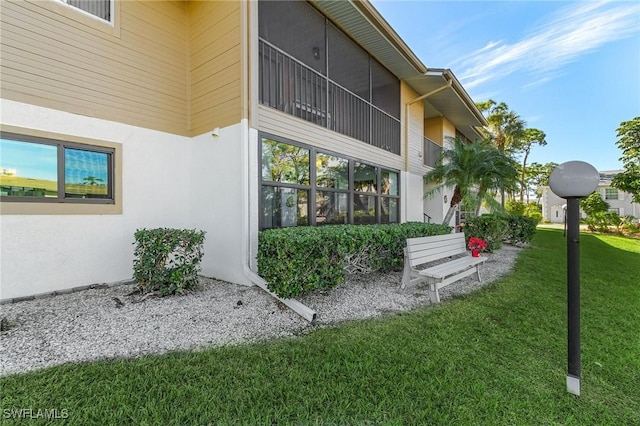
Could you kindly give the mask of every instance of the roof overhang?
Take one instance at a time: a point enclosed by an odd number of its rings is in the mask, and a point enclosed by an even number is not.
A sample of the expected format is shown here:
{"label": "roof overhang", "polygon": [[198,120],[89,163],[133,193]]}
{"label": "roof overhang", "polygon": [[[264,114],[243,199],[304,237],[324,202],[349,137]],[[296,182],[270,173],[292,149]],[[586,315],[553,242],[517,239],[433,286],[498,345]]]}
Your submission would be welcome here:
{"label": "roof overhang", "polygon": [[431,69],[424,74],[406,78],[405,82],[418,94],[428,93],[446,85],[451,82],[450,86],[443,90],[437,92],[423,100],[425,118],[444,117],[449,121],[470,140],[481,138],[483,134],[476,128],[488,125],[487,121],[455,76],[449,69]]}
{"label": "roof overhang", "polygon": [[381,63],[399,78],[404,80],[409,77],[427,72],[427,68],[417,57],[394,30],[369,2],[365,1],[344,0],[340,1],[332,0],[312,0],[311,3],[329,17],[333,22],[362,46]]}
{"label": "roof overhang", "polygon": [[423,101],[425,108],[425,118],[442,116],[455,125],[458,130],[471,140],[483,137],[476,127],[486,126],[487,122],[463,87],[449,69],[430,69],[425,66],[374,7],[369,1],[351,0],[310,0],[310,2],[369,52],[373,56],[400,79],[404,81],[420,96],[439,88],[451,81],[451,87],[429,96]]}

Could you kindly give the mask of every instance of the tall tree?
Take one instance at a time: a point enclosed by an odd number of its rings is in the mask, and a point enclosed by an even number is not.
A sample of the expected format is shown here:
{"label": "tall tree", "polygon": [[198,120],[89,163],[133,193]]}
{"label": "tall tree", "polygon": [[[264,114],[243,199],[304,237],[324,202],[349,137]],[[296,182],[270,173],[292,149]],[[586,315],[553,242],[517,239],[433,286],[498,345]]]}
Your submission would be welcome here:
{"label": "tall tree", "polygon": [[536,193],[538,196],[538,203],[542,194],[541,186],[549,186],[549,178],[554,169],[558,166],[558,163],[553,162],[542,164],[533,162],[528,169],[528,177],[529,185],[536,188]]}
{"label": "tall tree", "polygon": [[424,179],[427,184],[435,183],[437,185],[424,195],[431,196],[444,187],[455,189],[449,204],[449,208],[442,223],[448,226],[455,211],[455,207],[463,201],[468,202],[476,207],[476,211],[490,189],[502,189],[511,185],[518,179],[514,161],[500,152],[487,141],[477,141],[470,143],[465,143],[461,139],[456,138],[451,149],[443,151],[434,169],[425,174]]}
{"label": "tall tree", "polygon": [[621,160],[624,168],[623,172],[616,175],[612,181],[612,186],[623,191],[632,194],[634,202],[640,203],[640,117],[636,117],[629,121],[621,122],[617,130],[618,141],[616,143],[617,147],[622,150]]}
{"label": "tall tree", "polygon": [[[494,144],[500,152],[511,156],[520,149],[524,135],[526,123],[520,116],[510,109],[507,104],[503,102],[497,103],[490,98],[488,101],[476,104],[479,110],[483,112],[489,125],[487,129],[489,135],[492,139]],[[505,195],[504,190],[501,190],[501,204],[504,208]]]}
{"label": "tall tree", "polygon": [[542,146],[546,146],[546,134],[541,130],[533,128],[528,128],[524,130],[524,134],[522,140],[521,149],[524,155],[522,162],[520,185],[520,202],[524,202],[524,193],[527,192],[527,203],[528,201],[528,189],[529,187],[526,180],[527,172],[527,160],[532,148],[536,144]]}
{"label": "tall tree", "polygon": [[526,123],[518,114],[509,109],[508,105],[503,102],[497,103],[491,99],[490,100],[476,104],[480,110],[484,114],[489,124],[488,130],[494,144],[501,153],[512,154],[520,149],[524,135]]}

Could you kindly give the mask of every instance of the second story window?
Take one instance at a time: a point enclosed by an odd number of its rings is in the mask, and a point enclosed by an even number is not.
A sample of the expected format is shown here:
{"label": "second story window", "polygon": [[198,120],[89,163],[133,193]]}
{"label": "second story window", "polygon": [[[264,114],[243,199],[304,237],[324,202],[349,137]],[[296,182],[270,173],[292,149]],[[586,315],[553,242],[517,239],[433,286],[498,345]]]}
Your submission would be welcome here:
{"label": "second story window", "polygon": [[116,0],[60,0],[60,1],[97,17],[108,22],[111,22],[112,12],[112,2]]}
{"label": "second story window", "polygon": [[618,190],[615,188],[606,188],[605,191],[605,200],[618,200],[619,196]]}

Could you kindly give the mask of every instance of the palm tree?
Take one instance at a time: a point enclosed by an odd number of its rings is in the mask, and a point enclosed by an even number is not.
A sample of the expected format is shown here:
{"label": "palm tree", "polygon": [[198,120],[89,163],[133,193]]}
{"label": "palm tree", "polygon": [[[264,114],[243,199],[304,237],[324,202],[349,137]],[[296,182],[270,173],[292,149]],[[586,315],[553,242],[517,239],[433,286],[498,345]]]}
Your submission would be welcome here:
{"label": "palm tree", "polygon": [[512,153],[520,149],[524,135],[526,123],[518,114],[510,110],[506,103],[502,102],[498,103],[491,99],[485,102],[477,103],[478,108],[484,113],[486,113],[486,119],[489,124],[488,129],[490,135],[493,139],[493,143],[501,153]]}
{"label": "palm tree", "polygon": [[97,178],[93,176],[90,176],[86,177],[82,180],[86,183],[84,184],[95,185],[99,184],[96,182],[103,182],[104,180],[100,178]]}
{"label": "palm tree", "polygon": [[[476,206],[477,212],[483,199],[487,199],[488,190],[505,188],[518,179],[514,161],[500,152],[487,141],[476,141],[468,144],[456,137],[452,148],[443,151],[434,169],[425,174],[424,179],[427,184],[434,183],[438,184],[424,195],[431,196],[444,187],[454,188],[454,192],[447,212],[443,221],[445,225],[449,224],[457,205],[464,201]],[[478,190],[475,195],[473,189]]]}
{"label": "palm tree", "polygon": [[483,150],[478,155],[478,160],[482,165],[479,170],[479,176],[477,198],[475,213],[477,217],[483,201],[486,202],[493,210],[499,207],[494,197],[497,191],[511,190],[515,190],[517,186],[518,176],[518,166],[515,160],[508,156],[502,153],[489,142],[485,141]]}
{"label": "palm tree", "polygon": [[[498,103],[491,99],[485,102],[477,103],[478,109],[486,114],[486,119],[489,124],[487,128],[488,134],[492,139],[494,144],[501,153],[511,155],[522,148],[522,142],[525,132],[526,122],[517,114],[509,109],[506,103],[502,102]],[[504,191],[501,191],[501,204],[504,208],[505,196]]]}

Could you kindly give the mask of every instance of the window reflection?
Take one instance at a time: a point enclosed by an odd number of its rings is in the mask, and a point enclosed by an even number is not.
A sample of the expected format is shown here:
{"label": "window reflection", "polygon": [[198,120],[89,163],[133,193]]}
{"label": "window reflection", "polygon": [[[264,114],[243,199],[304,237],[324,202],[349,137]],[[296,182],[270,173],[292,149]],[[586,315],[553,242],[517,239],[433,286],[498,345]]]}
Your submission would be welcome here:
{"label": "window reflection", "polygon": [[65,196],[75,198],[109,198],[108,180],[109,168],[109,154],[76,149],[65,148]]}
{"label": "window reflection", "polygon": [[354,194],[353,199],[354,221],[355,224],[372,224],[377,223],[376,214],[376,196],[365,195],[361,194]]}
{"label": "window reflection", "polygon": [[391,195],[398,196],[398,175],[396,172],[392,172],[387,170],[383,170],[381,174],[381,193],[387,195]]}
{"label": "window reflection", "polygon": [[57,197],[57,146],[18,141],[2,138],[0,142],[1,161],[0,166],[0,192],[2,196],[37,197]]}
{"label": "window reflection", "polygon": [[344,224],[348,223],[348,194],[331,191],[316,191],[316,224],[320,225],[327,224]]}
{"label": "window reflection", "polygon": [[377,192],[377,167],[363,163],[355,162],[354,165],[354,187],[355,191],[362,192]]}
{"label": "window reflection", "polygon": [[348,189],[348,185],[349,179],[348,175],[349,167],[348,160],[322,153],[318,153],[316,156],[316,184],[318,187],[338,189]]}
{"label": "window reflection", "polygon": [[317,151],[313,148],[304,148],[267,138],[262,138],[260,206],[260,229],[308,225],[398,223],[399,219],[399,172],[388,170],[363,162]]}
{"label": "window reflection", "polygon": [[266,181],[286,183],[292,183],[304,185],[309,185],[309,179],[310,151],[306,149],[268,139],[262,139],[262,180]]}
{"label": "window reflection", "polygon": [[392,198],[383,197],[381,200],[381,223],[395,223],[399,222],[398,205],[398,199]]}
{"label": "window reflection", "polygon": [[262,186],[262,229],[308,225],[308,191],[277,187]]}

